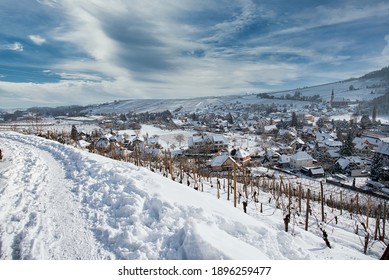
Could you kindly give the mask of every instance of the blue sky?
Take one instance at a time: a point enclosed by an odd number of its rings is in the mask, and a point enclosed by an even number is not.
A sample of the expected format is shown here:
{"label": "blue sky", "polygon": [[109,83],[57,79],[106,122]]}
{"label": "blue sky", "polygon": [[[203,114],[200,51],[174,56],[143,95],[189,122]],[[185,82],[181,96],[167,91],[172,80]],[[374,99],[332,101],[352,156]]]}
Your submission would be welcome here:
{"label": "blue sky", "polygon": [[288,89],[337,81],[362,75],[389,65],[389,1],[361,0],[328,1],[288,0],[259,1],[253,0],[166,0],[162,1],[124,0],[0,0],[0,108],[67,105],[72,104],[92,104],[130,98],[177,98],[252,93]]}

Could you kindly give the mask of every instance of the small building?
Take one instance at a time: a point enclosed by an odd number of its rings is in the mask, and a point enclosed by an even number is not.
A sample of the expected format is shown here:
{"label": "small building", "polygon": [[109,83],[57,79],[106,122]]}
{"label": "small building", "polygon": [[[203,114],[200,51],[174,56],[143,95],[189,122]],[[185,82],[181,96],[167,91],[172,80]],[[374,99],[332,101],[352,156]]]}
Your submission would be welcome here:
{"label": "small building", "polygon": [[211,135],[204,133],[200,133],[194,135],[188,139],[188,146],[191,152],[198,153],[209,153],[209,154],[218,152],[223,150],[227,150],[229,142],[227,138],[223,135],[215,134],[216,135]]}
{"label": "small building", "polygon": [[229,171],[234,169],[234,165],[238,166],[237,162],[227,153],[224,153],[217,155],[208,163],[208,167],[210,167],[213,172]]}
{"label": "small building", "polygon": [[250,153],[242,149],[238,148],[239,149],[233,149],[230,153],[230,154],[233,158],[235,161],[244,166],[249,164],[251,159]]}
{"label": "small building", "polygon": [[96,141],[95,146],[95,147],[98,151],[103,152],[108,151],[110,147],[110,140],[105,136],[103,136]]}
{"label": "small building", "polygon": [[290,156],[288,155],[283,154],[279,157],[278,162],[278,166],[282,168],[286,168],[289,167],[290,163]]}
{"label": "small building", "polygon": [[311,166],[313,165],[314,160],[311,155],[310,155],[304,151],[300,151],[290,157],[290,166],[294,169],[301,169],[302,167]]}
{"label": "small building", "polygon": [[314,178],[320,178],[325,176],[325,172],[323,168],[320,166],[316,166],[318,167],[302,167],[300,170],[302,173]]}
{"label": "small building", "polygon": [[367,167],[365,161],[361,158],[358,156],[348,156],[350,157],[345,157],[339,158],[336,162],[336,166],[342,170],[343,171],[349,173],[349,175],[353,177],[366,176],[368,175]]}

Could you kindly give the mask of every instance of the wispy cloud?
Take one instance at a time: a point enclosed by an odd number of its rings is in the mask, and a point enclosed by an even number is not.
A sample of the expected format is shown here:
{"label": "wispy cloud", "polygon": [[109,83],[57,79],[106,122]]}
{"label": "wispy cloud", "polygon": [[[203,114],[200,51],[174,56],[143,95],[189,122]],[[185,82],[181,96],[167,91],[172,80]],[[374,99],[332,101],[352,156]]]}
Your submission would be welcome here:
{"label": "wispy cloud", "polygon": [[5,50],[21,52],[25,49],[24,48],[22,44],[18,42],[13,42],[15,43],[8,44],[4,44],[0,45],[0,50]]}
{"label": "wispy cloud", "polygon": [[44,44],[46,41],[46,39],[41,37],[40,35],[29,35],[28,37],[31,41],[37,45],[39,45],[39,46]]}
{"label": "wispy cloud", "polygon": [[57,7],[58,5],[58,1],[56,0],[36,0],[38,3],[52,7]]}

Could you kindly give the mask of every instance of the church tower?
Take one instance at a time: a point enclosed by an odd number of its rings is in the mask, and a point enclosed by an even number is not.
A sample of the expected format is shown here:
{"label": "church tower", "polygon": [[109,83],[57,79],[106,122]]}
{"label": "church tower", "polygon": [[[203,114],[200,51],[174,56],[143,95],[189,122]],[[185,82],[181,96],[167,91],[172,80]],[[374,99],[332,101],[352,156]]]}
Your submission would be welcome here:
{"label": "church tower", "polygon": [[334,98],[334,91],[332,88],[331,98],[330,102],[331,108],[333,106]]}

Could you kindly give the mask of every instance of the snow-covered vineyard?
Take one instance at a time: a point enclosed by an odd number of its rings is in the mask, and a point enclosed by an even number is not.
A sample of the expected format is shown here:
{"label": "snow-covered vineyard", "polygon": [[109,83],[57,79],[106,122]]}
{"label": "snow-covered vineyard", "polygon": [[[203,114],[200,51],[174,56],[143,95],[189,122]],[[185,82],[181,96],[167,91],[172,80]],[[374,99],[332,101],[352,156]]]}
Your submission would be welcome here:
{"label": "snow-covered vineyard", "polygon": [[[10,132],[0,132],[0,141],[4,157],[0,164],[0,259],[331,259],[335,260],[364,259],[379,259],[387,248],[389,227],[386,214],[388,205],[385,200],[353,193],[339,187],[324,185],[327,203],[322,205],[321,186],[308,179],[283,174],[283,181],[262,177],[245,189],[242,184],[237,183],[237,200],[235,209],[233,192],[228,193],[226,178],[203,178],[195,191],[193,177],[185,177],[182,184],[155,171],[126,162],[114,160],[42,138]],[[340,200],[348,203],[347,207],[337,207]]]}

